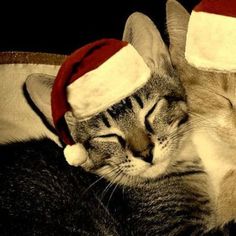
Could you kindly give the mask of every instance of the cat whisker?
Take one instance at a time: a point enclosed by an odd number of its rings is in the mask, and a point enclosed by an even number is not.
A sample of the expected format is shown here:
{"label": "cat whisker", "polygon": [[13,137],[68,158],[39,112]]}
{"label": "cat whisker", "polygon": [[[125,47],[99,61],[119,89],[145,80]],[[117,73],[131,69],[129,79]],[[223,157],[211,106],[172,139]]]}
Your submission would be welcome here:
{"label": "cat whisker", "polygon": [[120,171],[118,167],[115,169],[113,169],[113,173],[114,171],[113,175],[114,177],[110,181],[103,191],[101,195],[101,198],[102,200],[105,196],[107,192],[114,184],[114,182],[119,175],[120,175],[121,171],[121,169]]}
{"label": "cat whisker", "polygon": [[127,180],[123,186],[122,184],[122,194],[124,200],[125,198],[125,188],[123,187],[127,184]]}
{"label": "cat whisker", "polygon": [[193,126],[195,131],[200,132],[205,128],[209,131],[208,132],[219,129],[219,128],[216,123],[212,120],[212,122],[208,121],[204,121],[203,123],[201,119],[195,119],[193,122]]}
{"label": "cat whisker", "polygon": [[174,139],[176,138],[183,137],[183,136],[188,134],[194,130],[194,127],[188,126],[190,127],[187,127],[186,129],[175,131],[177,132],[173,132],[169,134],[170,139]]}
{"label": "cat whisker", "polygon": [[[194,130],[196,130],[200,128],[202,129],[203,128],[209,128],[209,126],[214,129],[214,128],[218,128],[217,125],[218,124],[215,124],[214,120],[207,118],[199,114],[193,112],[189,112],[190,116],[191,114],[192,116],[190,120],[190,122],[188,126],[186,126],[187,128],[192,127],[189,129]],[[186,128],[184,126],[182,130]],[[181,131],[180,129],[179,131]]]}
{"label": "cat whisker", "polygon": [[107,205],[107,209],[108,207],[112,197],[115,192],[116,188],[117,190],[118,184],[119,183],[115,184],[115,186],[112,191],[108,200]]}
{"label": "cat whisker", "polygon": [[170,139],[174,140],[178,138],[178,139],[191,132],[194,128],[192,125],[188,124],[188,125],[186,124],[185,126],[180,129],[176,130],[172,131],[174,132],[169,133],[169,135]]}
{"label": "cat whisker", "polygon": [[104,198],[107,192],[110,188],[111,187],[114,185],[112,182],[109,182],[105,188],[102,192],[101,197],[100,195],[101,200]]}
{"label": "cat whisker", "polygon": [[[106,177],[104,176],[102,176],[99,178],[91,184],[82,192],[82,196],[86,194],[88,191],[89,190],[98,183]],[[108,174],[112,172],[114,171],[112,170],[111,170],[107,173],[105,174]],[[108,170],[108,167],[107,168]]]}
{"label": "cat whisker", "polygon": [[105,178],[102,176],[101,177],[88,186],[82,193],[81,196],[83,197],[88,191],[89,190],[96,184],[103,179]]}
{"label": "cat whisker", "polygon": [[[108,200],[106,207],[108,208],[110,202],[113,195],[114,195],[115,191],[119,185],[119,183],[116,183],[112,191]],[[117,173],[117,175],[113,178],[112,182],[116,182],[114,181],[119,177],[120,177],[119,182],[121,182],[124,177],[124,175],[120,175],[124,172],[120,169]],[[123,200],[124,198],[124,185],[125,187],[128,183],[128,180],[132,177],[130,176],[126,176],[128,177],[127,179],[122,186]],[[110,185],[111,188],[113,184],[114,185],[113,183],[112,185]]]}
{"label": "cat whisker", "polygon": [[209,126],[209,125],[213,126],[213,122],[212,120],[201,115],[193,112],[188,113],[191,115],[190,123],[190,127],[191,126],[194,128],[201,128],[203,126]]}
{"label": "cat whisker", "polygon": [[183,130],[179,132],[174,133],[169,136],[172,141],[177,141],[178,143],[181,139],[182,138],[190,133],[196,129],[198,127],[190,127],[187,129]]}
{"label": "cat whisker", "polygon": [[192,113],[190,113],[191,117],[191,124],[193,124],[193,122],[197,120],[198,121],[210,122],[207,118],[199,114],[195,113],[190,112]]}
{"label": "cat whisker", "polygon": [[205,117],[204,116],[194,112],[189,112],[190,115],[192,115],[192,122],[190,123],[193,123],[195,121],[203,121],[212,126],[213,123],[211,122],[215,122],[213,120]]}
{"label": "cat whisker", "polygon": [[[207,87],[204,87],[200,85],[199,86],[202,90],[206,90],[206,91],[211,93],[217,96],[221,96],[221,95],[211,88]],[[220,83],[217,84],[220,86]],[[215,81],[217,81],[216,79]],[[217,89],[217,86],[216,87]]]}

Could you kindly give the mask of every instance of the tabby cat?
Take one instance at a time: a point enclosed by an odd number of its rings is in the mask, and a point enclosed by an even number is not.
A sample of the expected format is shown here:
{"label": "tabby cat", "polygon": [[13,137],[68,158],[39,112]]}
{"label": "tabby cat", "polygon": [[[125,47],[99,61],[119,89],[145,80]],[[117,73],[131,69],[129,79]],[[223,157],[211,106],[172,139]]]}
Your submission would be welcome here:
{"label": "tabby cat", "polygon": [[177,1],[169,0],[167,4],[167,24],[170,37],[170,51],[173,65],[176,67],[187,93],[189,110],[193,131],[192,139],[196,147],[198,153],[210,178],[212,187],[211,198],[216,203],[217,220],[217,224],[222,225],[228,221],[236,219],[236,161],[235,157],[236,153],[236,137],[235,139],[236,127],[235,99],[236,93],[236,73],[226,73],[202,71],[188,64],[184,57],[186,36],[189,18],[189,14]]}
{"label": "tabby cat", "polygon": [[[208,179],[199,159],[194,152],[185,136],[187,116],[186,114],[185,93],[171,64],[168,53],[158,31],[150,19],[137,12],[128,19],[123,39],[130,42],[138,51],[152,71],[152,75],[147,84],[130,96],[89,120],[78,123],[70,112],[65,116],[75,142],[83,143],[87,149],[92,165],[81,166],[86,170],[97,174],[93,176],[79,168],[71,167],[65,162],[61,148],[48,140],[33,141],[17,144],[11,144],[0,147],[0,176],[1,180],[0,197],[0,206],[1,214],[0,229],[1,235],[129,235],[199,235],[213,227],[214,218],[212,202],[209,196],[209,190]],[[51,124],[50,99],[50,93],[53,77],[40,74],[31,76],[27,81],[26,86],[31,99]],[[107,185],[103,186],[103,177],[110,181]],[[108,199],[104,197],[112,186]],[[88,228],[90,221],[92,228]]]}
{"label": "tabby cat", "polygon": [[[147,83],[141,88],[128,97],[88,120],[78,122],[71,112],[66,113],[65,118],[74,141],[83,144],[87,151],[89,156],[89,160],[82,167],[107,179],[113,182],[129,185],[134,185],[138,182],[142,182],[150,179],[154,179],[164,174],[172,164],[181,138],[182,125],[187,121],[187,110],[185,100],[185,93],[172,67],[168,53],[159,33],[150,19],[140,13],[136,13],[129,18],[126,25],[123,40],[130,42],[140,54],[151,70],[152,74]],[[52,124],[50,104],[50,95],[54,77],[41,74],[33,74],[26,80],[26,87],[31,98],[36,105],[49,121]]]}
{"label": "tabby cat", "polygon": [[[147,83],[140,89],[130,96],[101,113],[88,120],[78,122],[71,112],[67,113],[65,117],[74,141],[81,143],[85,146],[89,156],[89,161],[82,166],[86,170],[96,174],[110,181],[115,187],[124,186],[127,207],[130,211],[122,213],[123,217],[119,221],[135,235],[175,235],[190,232],[203,232],[210,229],[213,215],[211,211],[212,207],[208,194],[209,189],[206,175],[197,156],[184,145],[187,140],[184,135],[187,127],[186,122],[188,118],[185,100],[185,93],[171,64],[168,52],[157,29],[151,20],[140,13],[135,13],[128,18],[126,25],[123,40],[130,42],[140,54],[152,71],[152,75]],[[27,79],[26,87],[30,96],[35,104],[52,125],[50,109],[50,97],[51,87],[54,78],[46,75],[34,74]],[[116,213],[116,207],[112,207],[109,211]]]}

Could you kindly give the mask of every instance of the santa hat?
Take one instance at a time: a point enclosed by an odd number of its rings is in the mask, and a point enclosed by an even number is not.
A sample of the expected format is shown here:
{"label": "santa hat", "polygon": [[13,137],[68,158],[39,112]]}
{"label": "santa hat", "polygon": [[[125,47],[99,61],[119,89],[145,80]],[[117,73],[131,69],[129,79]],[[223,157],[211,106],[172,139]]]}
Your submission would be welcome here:
{"label": "santa hat", "polygon": [[185,55],[187,61],[192,65],[201,69],[208,70],[215,70],[231,72],[236,72],[236,4],[236,0],[202,0],[192,11],[189,22],[186,42]]}
{"label": "santa hat", "polygon": [[86,151],[81,144],[75,144],[67,127],[64,116],[67,111],[71,111],[78,121],[87,120],[128,96],[145,84],[150,77],[150,70],[133,46],[126,42],[114,39],[102,39],[86,45],[76,51],[66,59],[60,68],[55,80],[52,91],[51,98],[52,115],[55,127],[59,136],[67,146],[64,152],[68,162],[74,165],[79,165],[87,160]]}

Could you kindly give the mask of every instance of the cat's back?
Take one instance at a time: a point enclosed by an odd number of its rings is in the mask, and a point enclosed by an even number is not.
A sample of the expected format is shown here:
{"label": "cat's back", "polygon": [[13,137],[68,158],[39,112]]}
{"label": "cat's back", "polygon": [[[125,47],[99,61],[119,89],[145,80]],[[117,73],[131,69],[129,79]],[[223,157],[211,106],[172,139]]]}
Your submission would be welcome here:
{"label": "cat's back", "polygon": [[102,203],[96,196],[95,192],[89,191],[83,194],[89,186],[90,182],[94,181],[93,177],[78,168],[74,168],[69,166],[64,159],[62,150],[53,142],[47,139],[41,140],[33,140],[22,143],[15,143],[0,146],[0,180],[1,184],[0,191],[0,234],[3,235],[118,235],[116,228],[116,222],[105,208]]}

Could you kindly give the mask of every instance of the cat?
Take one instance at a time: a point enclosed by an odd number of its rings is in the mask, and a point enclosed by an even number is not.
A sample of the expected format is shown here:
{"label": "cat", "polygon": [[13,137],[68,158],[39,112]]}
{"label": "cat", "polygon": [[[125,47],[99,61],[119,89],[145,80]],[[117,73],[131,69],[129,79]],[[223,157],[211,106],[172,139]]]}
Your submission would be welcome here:
{"label": "cat", "polygon": [[[67,112],[65,118],[72,137],[76,143],[82,144],[87,150],[89,157],[89,161],[84,164],[83,168],[100,176],[106,177],[109,181],[127,185],[134,185],[138,182],[154,179],[166,173],[171,165],[177,152],[181,137],[181,130],[188,118],[184,90],[172,67],[169,55],[166,47],[161,38],[160,34],[151,20],[146,16],[140,13],[134,13],[127,21],[124,33],[123,40],[129,42],[137,50],[151,70],[152,74],[147,83],[133,94],[88,120],[78,122],[72,112]],[[26,89],[33,102],[44,115],[53,127],[51,112],[50,98],[54,77],[42,74],[31,74],[26,81]]]}
{"label": "cat", "polygon": [[[130,96],[88,120],[78,122],[71,112],[67,113],[65,117],[70,131],[74,141],[83,144],[89,154],[89,163],[82,166],[85,170],[105,178],[116,186],[131,187],[131,192],[138,188],[138,193],[144,192],[141,199],[135,195],[128,201],[132,206],[132,201],[135,200],[134,208],[130,211],[137,214],[128,217],[130,226],[138,223],[143,226],[134,228],[138,235],[145,231],[149,235],[155,232],[159,235],[163,235],[167,231],[169,236],[186,232],[206,232],[213,227],[215,222],[213,208],[209,193],[208,178],[193,150],[187,152],[185,142],[189,144],[186,137],[188,127],[186,123],[188,118],[184,90],[172,66],[167,49],[158,31],[152,21],[141,13],[135,13],[128,18],[126,25],[123,40],[130,42],[143,58],[152,71],[152,75],[148,82],[140,89]],[[50,106],[50,95],[54,77],[41,74],[33,74],[26,81],[27,90],[34,103],[52,125]],[[143,220],[139,211],[149,212],[151,216],[145,215]],[[148,199],[149,194],[152,201],[146,205],[144,199]],[[170,226],[171,222],[176,222],[172,229]],[[149,223],[140,224],[149,218]],[[177,186],[176,193],[172,189]],[[161,208],[164,202],[166,207]],[[162,190],[167,189],[168,194]],[[165,228],[163,222],[167,222]],[[162,208],[160,212],[156,210]],[[170,189],[165,187],[169,185]],[[157,192],[160,187],[161,191]]]}
{"label": "cat", "polygon": [[[70,112],[65,116],[73,138],[86,147],[93,166],[82,166],[87,172],[80,168],[69,167],[63,159],[62,149],[54,144],[44,140],[2,146],[0,152],[2,185],[0,194],[2,214],[8,221],[1,221],[2,231],[6,233],[10,225],[14,234],[20,226],[19,232],[27,235],[45,232],[67,234],[77,233],[81,235],[92,234],[98,229],[87,229],[87,224],[83,225],[81,220],[83,212],[94,227],[104,228],[108,221],[115,222],[102,235],[136,235],[185,235],[191,232],[206,232],[211,221],[212,209],[208,193],[208,181],[198,157],[193,155],[192,151],[187,152],[188,146],[182,146],[186,142],[185,135],[186,123],[188,118],[184,90],[171,64],[169,54],[159,33],[152,21],[140,13],[134,13],[128,20],[126,25],[123,39],[130,42],[140,54],[152,71],[152,75],[147,84],[130,96],[89,120],[78,123]],[[33,74],[26,82],[26,89],[32,101],[44,115],[51,125],[50,92],[54,77],[40,74]],[[105,189],[100,187],[97,191],[107,191],[112,184],[114,187],[108,200],[110,206],[104,211],[104,204],[94,189],[104,178],[111,182]],[[89,172],[96,174],[91,184],[89,181]],[[81,197],[87,190],[90,194],[86,201]],[[49,146],[44,152],[44,145]],[[88,215],[85,211],[91,209]],[[70,211],[64,212],[68,207]]]}
{"label": "cat", "polygon": [[219,73],[199,70],[188,64],[184,57],[186,36],[189,18],[189,14],[177,1],[169,0],[167,3],[167,26],[170,39],[170,52],[173,65],[176,69],[185,88],[188,99],[188,104],[191,124],[193,128],[192,139],[198,153],[210,178],[212,187],[211,197],[215,204],[217,216],[217,225],[224,225],[227,221],[236,220],[236,188],[235,184],[236,176],[236,161],[235,157],[236,151],[235,133],[236,129],[235,122],[235,99],[236,73]]}
{"label": "cat", "polygon": [[[203,168],[199,159],[191,148],[185,136],[187,118],[184,91],[170,62],[169,55],[159,34],[151,20],[139,13],[135,13],[128,21],[124,35],[124,39],[132,41],[139,52],[153,71],[153,76],[146,85],[134,94],[89,121],[77,123],[71,114],[67,114],[68,125],[75,140],[83,143],[87,149],[93,164],[91,169],[84,166],[86,173],[82,168],[69,166],[65,161],[61,147],[48,140],[37,140],[0,146],[0,176],[1,180],[0,197],[0,206],[2,218],[0,224],[0,228],[2,235],[96,235],[202,235],[210,229],[214,220],[213,208],[209,194],[208,177]],[[32,100],[51,124],[50,110],[47,110],[50,98],[50,86],[53,82],[53,77],[42,75],[32,75],[25,86]],[[103,195],[113,186],[107,201],[107,208]],[[219,229],[214,229],[206,234],[219,233]],[[129,154],[127,159],[125,150],[129,149]],[[90,172],[97,174],[91,176]],[[105,178],[111,182],[106,183]],[[105,190],[103,183],[105,180]],[[141,43],[137,44],[139,39]]]}

